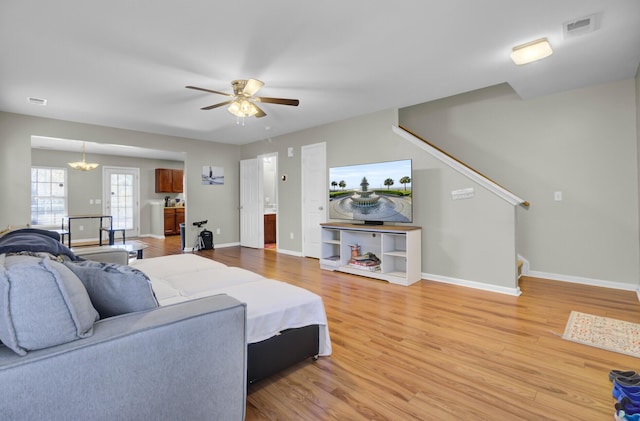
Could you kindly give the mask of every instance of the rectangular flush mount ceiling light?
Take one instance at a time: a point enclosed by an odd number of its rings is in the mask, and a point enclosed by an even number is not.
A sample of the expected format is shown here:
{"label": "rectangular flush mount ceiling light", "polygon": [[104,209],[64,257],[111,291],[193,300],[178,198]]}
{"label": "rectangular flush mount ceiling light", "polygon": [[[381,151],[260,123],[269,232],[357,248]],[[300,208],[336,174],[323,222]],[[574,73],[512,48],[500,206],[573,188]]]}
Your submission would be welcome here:
{"label": "rectangular flush mount ceiling light", "polygon": [[553,52],[547,38],[542,38],[537,40],[514,47],[510,57],[516,65],[524,65],[544,58],[550,56]]}

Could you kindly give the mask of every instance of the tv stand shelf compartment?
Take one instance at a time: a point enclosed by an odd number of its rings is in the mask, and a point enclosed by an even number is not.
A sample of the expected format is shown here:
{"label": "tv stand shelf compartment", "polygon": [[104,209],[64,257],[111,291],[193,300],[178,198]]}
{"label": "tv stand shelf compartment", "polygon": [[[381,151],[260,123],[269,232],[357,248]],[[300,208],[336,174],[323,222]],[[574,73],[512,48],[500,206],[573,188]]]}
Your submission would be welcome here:
{"label": "tv stand shelf compartment", "polygon": [[[340,223],[321,223],[321,249],[320,268],[326,270],[337,271],[364,276],[387,281],[391,283],[407,286],[421,280],[421,228],[414,226],[371,225]],[[373,253],[381,261],[379,267],[358,267],[350,263],[352,246],[356,244],[360,247],[360,254]]]}

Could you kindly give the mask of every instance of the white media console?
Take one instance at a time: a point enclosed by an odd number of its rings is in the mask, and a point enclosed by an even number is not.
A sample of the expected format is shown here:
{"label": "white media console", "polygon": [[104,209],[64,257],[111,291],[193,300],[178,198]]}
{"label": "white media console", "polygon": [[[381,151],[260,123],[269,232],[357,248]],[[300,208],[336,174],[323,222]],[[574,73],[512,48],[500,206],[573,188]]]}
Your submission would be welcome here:
{"label": "white media console", "polygon": [[[412,226],[372,225],[340,223],[322,223],[321,228],[321,252],[320,265],[321,269],[349,273],[387,281],[391,283],[407,286],[421,280],[421,228]],[[378,265],[363,266],[352,253],[352,249],[358,251],[361,256],[372,252],[380,261]]]}

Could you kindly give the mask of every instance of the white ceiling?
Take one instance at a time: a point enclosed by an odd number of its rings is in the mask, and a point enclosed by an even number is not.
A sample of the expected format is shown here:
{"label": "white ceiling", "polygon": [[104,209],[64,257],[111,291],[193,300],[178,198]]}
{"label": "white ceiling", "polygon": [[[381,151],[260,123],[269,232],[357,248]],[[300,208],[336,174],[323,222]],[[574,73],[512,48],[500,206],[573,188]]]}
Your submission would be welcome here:
{"label": "white ceiling", "polygon": [[[303,1],[299,0],[247,0],[240,2],[219,0],[155,1],[2,0],[0,7],[0,110],[4,111],[226,143],[242,144],[376,111],[412,105],[505,82],[525,99],[560,91],[634,77],[640,60],[640,1],[636,0],[346,0]],[[226,100],[223,96],[185,89],[188,84],[231,93],[230,80],[256,78],[266,83],[258,95],[300,99],[300,107],[261,104],[268,117],[248,119],[243,127],[224,107],[202,112],[199,108]],[[525,66],[515,66],[508,57],[513,46],[547,36],[555,52],[550,58]],[[581,36],[563,38],[563,23],[595,14],[598,30]],[[27,96],[48,99],[46,107],[27,103]]]}

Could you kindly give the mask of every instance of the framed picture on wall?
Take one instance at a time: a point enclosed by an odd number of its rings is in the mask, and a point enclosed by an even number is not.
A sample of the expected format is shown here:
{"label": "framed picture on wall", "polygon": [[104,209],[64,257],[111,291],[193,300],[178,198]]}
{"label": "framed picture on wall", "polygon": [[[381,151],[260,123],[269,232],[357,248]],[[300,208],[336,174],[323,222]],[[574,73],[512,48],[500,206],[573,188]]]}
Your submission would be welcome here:
{"label": "framed picture on wall", "polygon": [[202,184],[207,185],[224,185],[224,167],[208,166],[202,166]]}

